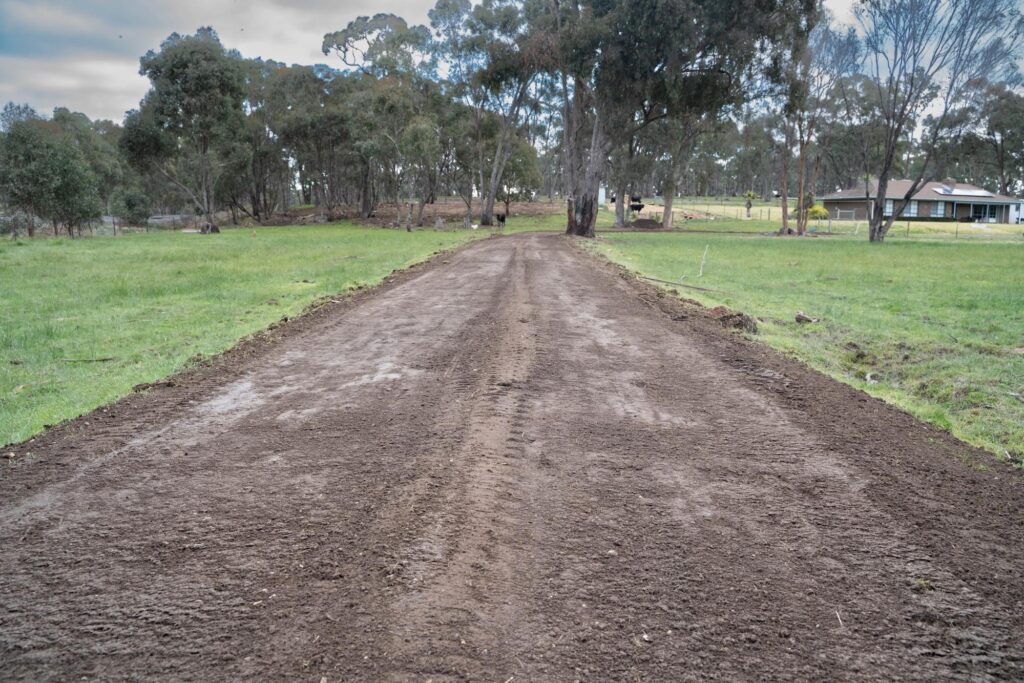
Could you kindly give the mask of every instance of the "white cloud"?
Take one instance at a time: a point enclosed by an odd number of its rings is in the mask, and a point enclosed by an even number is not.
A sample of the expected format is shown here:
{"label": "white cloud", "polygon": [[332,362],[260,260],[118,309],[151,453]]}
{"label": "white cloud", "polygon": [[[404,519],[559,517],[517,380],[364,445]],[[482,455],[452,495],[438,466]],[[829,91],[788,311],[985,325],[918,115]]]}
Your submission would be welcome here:
{"label": "white cloud", "polygon": [[[127,0],[47,0],[39,3],[28,0],[0,0],[0,45],[0,104],[9,100],[28,103],[45,113],[60,105],[93,117],[120,120],[124,112],[137,106],[149,83],[138,74],[138,58],[148,49],[156,49],[170,33],[191,34],[200,26],[213,26],[226,47],[249,57],[261,57],[291,64],[336,63],[336,59],[321,54],[323,34],[339,29],[358,16],[392,11],[413,23],[427,23],[427,12],[437,0],[396,0],[388,3],[371,0],[296,0],[186,0],[138,3]],[[16,50],[12,42],[4,47],[3,31],[9,36],[47,36],[39,40],[22,40]]]}
{"label": "white cloud", "polygon": [[133,59],[113,58],[107,55],[85,54],[72,59],[60,58],[44,59],[0,56],[0,73],[6,74],[0,82],[0,102],[13,101],[28,102],[42,113],[49,114],[54,108],[62,106],[88,114],[92,118],[105,118],[120,122],[125,111],[135,106],[148,88],[148,81],[137,73],[137,61]]}
{"label": "white cloud", "polygon": [[24,0],[12,0],[0,6],[6,21],[20,28],[51,34],[70,35],[88,35],[100,32],[107,29],[101,22],[85,13],[76,12],[65,7],[57,7],[50,3],[40,2],[28,2]]}

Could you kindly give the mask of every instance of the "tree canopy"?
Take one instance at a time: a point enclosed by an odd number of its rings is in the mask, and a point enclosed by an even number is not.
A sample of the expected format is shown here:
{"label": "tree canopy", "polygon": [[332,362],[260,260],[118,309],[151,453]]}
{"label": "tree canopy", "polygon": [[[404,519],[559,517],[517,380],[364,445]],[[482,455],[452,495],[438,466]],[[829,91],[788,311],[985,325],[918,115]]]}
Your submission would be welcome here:
{"label": "tree canopy", "polygon": [[[424,207],[444,196],[465,201],[467,222],[492,223],[498,203],[530,200],[539,193],[565,200],[568,233],[594,235],[599,186],[610,184],[618,200],[616,224],[625,223],[624,195],[663,193],[669,222],[673,197],[680,194],[780,197],[782,232],[787,232],[792,196],[797,232],[805,230],[814,196],[874,179],[882,185],[897,176],[912,178],[914,186],[949,175],[1008,194],[1024,192],[1024,97],[1016,67],[1024,22],[1013,0],[863,0],[856,5],[857,27],[839,26],[817,0],[439,0],[423,27],[391,13],[362,16],[325,34],[320,47],[329,64],[293,65],[243,56],[225,47],[212,27],[170,36],[139,60],[151,89],[121,123],[91,120],[63,107],[43,116],[26,104],[8,103],[0,113],[0,202],[62,230],[77,230],[102,214],[143,222],[145,211],[196,215],[210,232],[225,219],[266,222],[296,206],[309,206],[327,220],[350,214],[369,219],[386,205],[394,225],[424,224]],[[881,240],[892,221],[876,205],[870,237]]]}

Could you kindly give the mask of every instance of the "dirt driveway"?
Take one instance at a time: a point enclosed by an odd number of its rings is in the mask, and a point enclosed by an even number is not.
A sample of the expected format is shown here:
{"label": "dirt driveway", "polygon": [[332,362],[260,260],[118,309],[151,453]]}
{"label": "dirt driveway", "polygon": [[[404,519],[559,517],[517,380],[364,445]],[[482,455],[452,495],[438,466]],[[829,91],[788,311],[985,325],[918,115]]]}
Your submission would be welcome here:
{"label": "dirt driveway", "polygon": [[286,326],[273,342],[245,346],[219,363],[76,421],[17,449],[0,477],[0,673],[2,680],[306,680],[485,681],[1024,678],[1024,476],[893,409],[721,329],[707,319],[625,279],[556,235],[520,235],[484,240],[397,278],[383,288]]}

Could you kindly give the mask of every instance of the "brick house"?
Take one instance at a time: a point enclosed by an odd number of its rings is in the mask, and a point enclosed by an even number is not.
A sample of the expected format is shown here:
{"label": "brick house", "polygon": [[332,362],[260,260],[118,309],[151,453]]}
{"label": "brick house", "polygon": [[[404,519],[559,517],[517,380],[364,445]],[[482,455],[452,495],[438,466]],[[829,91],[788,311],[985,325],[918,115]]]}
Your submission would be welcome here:
{"label": "brick house", "polygon": [[[907,204],[898,218],[921,220],[958,220],[966,222],[1008,223],[1019,219],[1022,200],[996,194],[975,186],[948,180],[940,182],[930,182],[923,185]],[[865,190],[863,186],[848,189],[822,197],[821,201],[833,220],[866,220],[878,185],[872,180],[868,187],[869,197],[865,197]],[[913,182],[907,180],[891,180],[887,186],[885,209],[886,216],[891,215],[896,205],[902,201]]]}

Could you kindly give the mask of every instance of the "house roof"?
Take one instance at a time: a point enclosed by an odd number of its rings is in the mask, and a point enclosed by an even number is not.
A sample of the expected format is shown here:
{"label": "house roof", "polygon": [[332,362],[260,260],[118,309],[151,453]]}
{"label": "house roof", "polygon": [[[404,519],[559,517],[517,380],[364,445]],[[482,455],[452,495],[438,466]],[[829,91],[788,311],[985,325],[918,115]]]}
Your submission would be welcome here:
{"label": "house roof", "polygon": [[[1014,204],[1021,203],[1021,199],[996,194],[970,184],[960,183],[929,182],[924,184],[912,198],[919,201],[953,201],[963,203],[981,203]],[[886,199],[902,200],[912,185],[911,180],[889,180],[886,191]],[[823,196],[821,200],[852,200],[865,199],[865,188],[860,186]],[[877,190],[877,181],[872,180],[868,185],[869,198],[875,198]]]}

